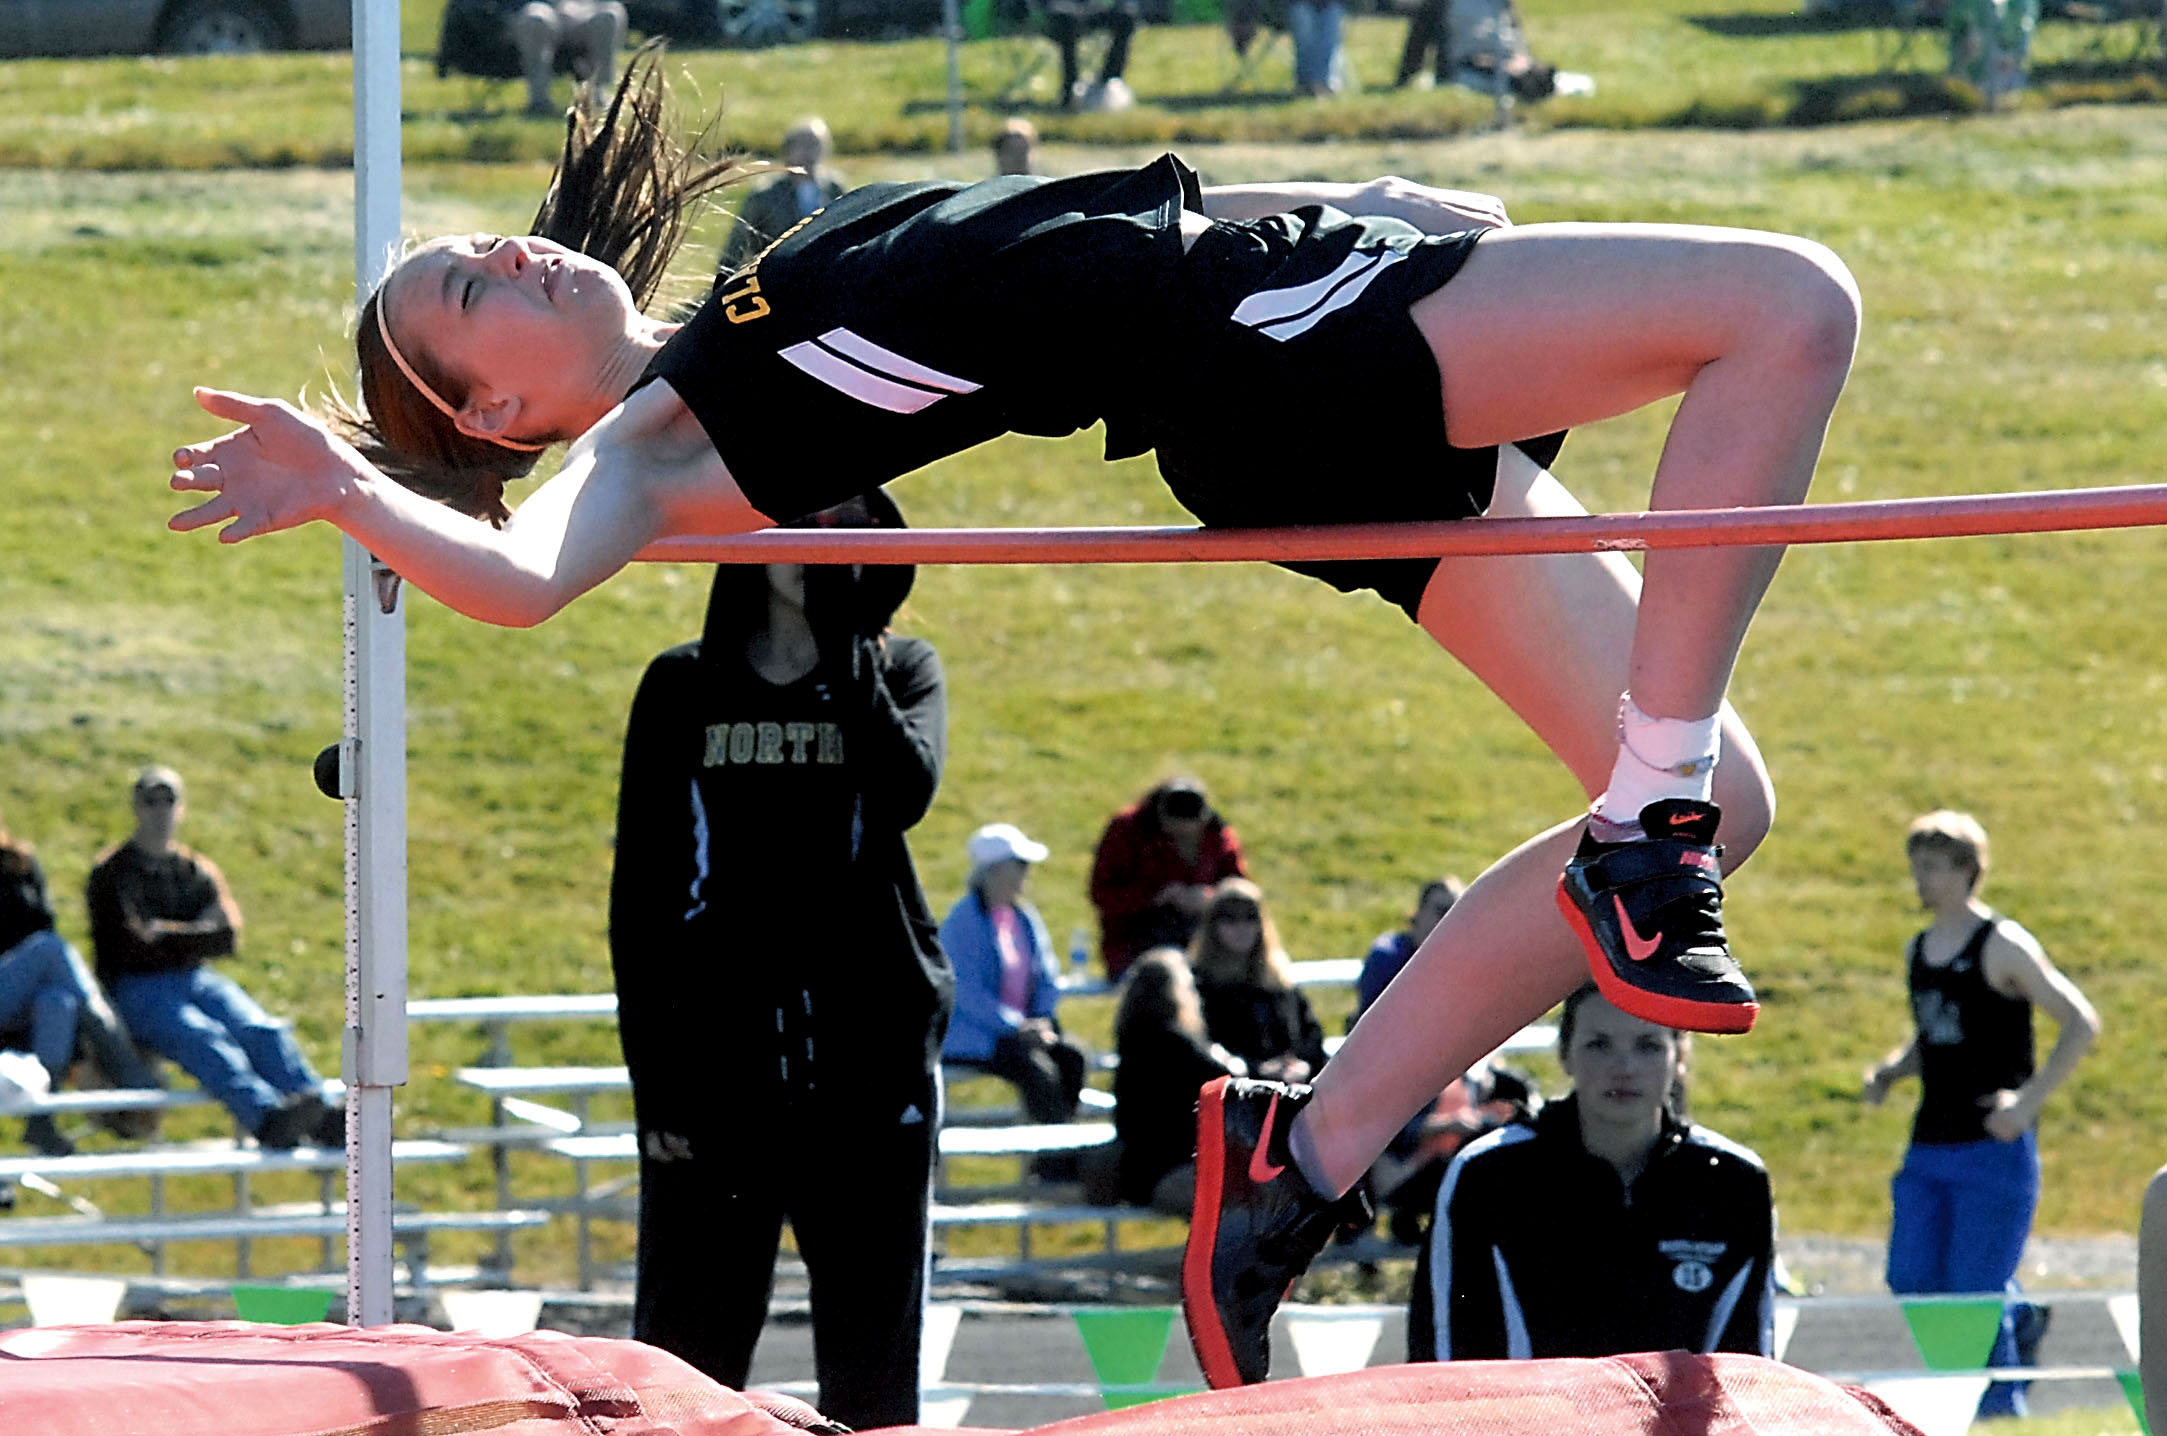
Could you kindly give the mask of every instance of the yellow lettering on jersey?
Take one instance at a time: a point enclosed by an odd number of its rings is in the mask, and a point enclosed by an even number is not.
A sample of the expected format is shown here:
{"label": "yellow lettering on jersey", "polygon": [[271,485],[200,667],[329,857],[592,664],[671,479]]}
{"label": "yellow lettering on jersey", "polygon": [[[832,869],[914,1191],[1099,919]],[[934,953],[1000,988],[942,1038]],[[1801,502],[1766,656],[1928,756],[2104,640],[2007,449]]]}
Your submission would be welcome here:
{"label": "yellow lettering on jersey", "polygon": [[741,271],[739,276],[745,282],[717,297],[726,317],[733,324],[746,323],[770,313],[768,301],[759,296],[761,287],[757,275]]}

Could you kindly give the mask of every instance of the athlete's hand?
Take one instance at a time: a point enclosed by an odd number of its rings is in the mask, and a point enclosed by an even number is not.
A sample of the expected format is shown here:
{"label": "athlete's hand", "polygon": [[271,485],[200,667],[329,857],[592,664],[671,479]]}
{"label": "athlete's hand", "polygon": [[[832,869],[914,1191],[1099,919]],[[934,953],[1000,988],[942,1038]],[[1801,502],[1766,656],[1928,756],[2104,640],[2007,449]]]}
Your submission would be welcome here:
{"label": "athlete's hand", "polygon": [[2022,1137],[2034,1124],[2037,1113],[2018,1089],[2002,1089],[1978,1098],[1979,1105],[1987,1110],[1982,1124],[1988,1134],[1997,1141],[2012,1142]]}
{"label": "athlete's hand", "polygon": [[1877,1065],[1867,1069],[1862,1078],[1861,1099],[1866,1105],[1878,1107],[1885,1101],[1890,1089],[1891,1079],[1883,1067]]}
{"label": "athlete's hand", "polygon": [[199,387],[195,399],[207,413],[245,426],[210,441],[176,449],[171,486],[175,491],[211,494],[210,498],[169,518],[169,528],[184,533],[224,522],[219,541],[230,543],[331,517],[360,481],[374,472],[360,454],[336,436],[320,421],[285,402]]}
{"label": "athlete's hand", "polygon": [[1511,226],[1503,199],[1483,193],[1445,189],[1420,184],[1397,176],[1385,176],[1366,185],[1361,213],[1399,218],[1433,235]]}

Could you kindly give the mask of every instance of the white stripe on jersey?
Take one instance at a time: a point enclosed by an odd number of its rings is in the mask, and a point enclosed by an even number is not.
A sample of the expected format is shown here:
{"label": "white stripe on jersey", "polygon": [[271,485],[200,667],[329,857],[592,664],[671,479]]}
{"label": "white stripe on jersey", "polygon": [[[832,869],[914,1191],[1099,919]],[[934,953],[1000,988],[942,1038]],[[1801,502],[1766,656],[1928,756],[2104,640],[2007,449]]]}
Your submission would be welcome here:
{"label": "white stripe on jersey", "polygon": [[777,356],[834,389],[869,405],[900,414],[913,414],[947,396],[943,391],[917,387],[887,379],[827,350],[810,340],[777,351]]}
{"label": "white stripe on jersey", "polygon": [[834,328],[813,339],[778,350],[778,356],[821,382],[869,405],[902,414],[914,414],[949,394],[966,394],[978,391],[980,385],[905,358],[844,328]]}
{"label": "white stripe on jersey", "polygon": [[1524,1311],[1501,1250],[1493,1245],[1491,1254],[1498,1287],[1507,1345],[1506,1359],[1521,1360],[1532,1359],[1532,1345]]}
{"label": "white stripe on jersey", "polygon": [[[1702,1354],[1715,1353],[1757,1263],[1749,1260],[1733,1277],[1715,1303],[1699,1349]],[[1761,1324],[1764,1329],[1761,1355],[1771,1355],[1772,1333],[1767,1330],[1769,1323],[1764,1320]],[[1764,1281],[1764,1299],[1768,1283]]]}
{"label": "white stripe on jersey", "polygon": [[1434,1203],[1432,1228],[1428,1239],[1431,1245],[1432,1320],[1436,1361],[1456,1360],[1452,1344],[1453,1230],[1451,1207],[1459,1178],[1471,1160],[1498,1148],[1535,1139],[1534,1127],[1517,1122],[1487,1133],[1461,1149],[1450,1164]]}
{"label": "white stripe on jersey", "polygon": [[1297,337],[1331,314],[1353,303],[1384,270],[1407,257],[1401,250],[1388,250],[1350,253],[1331,274],[1307,284],[1257,292],[1244,299],[1231,316],[1236,322],[1252,327],[1281,342]]}
{"label": "white stripe on jersey", "polygon": [[918,384],[959,394],[976,392],[980,385],[915,362],[880,346],[844,328],[834,328],[817,337],[820,344],[877,371]]}

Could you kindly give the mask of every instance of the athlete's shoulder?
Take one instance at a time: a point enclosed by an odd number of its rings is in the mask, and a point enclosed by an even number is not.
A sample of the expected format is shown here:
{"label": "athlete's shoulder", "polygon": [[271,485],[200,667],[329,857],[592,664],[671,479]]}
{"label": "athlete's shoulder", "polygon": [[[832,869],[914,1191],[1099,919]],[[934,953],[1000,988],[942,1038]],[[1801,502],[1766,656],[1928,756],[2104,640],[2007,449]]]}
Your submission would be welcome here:
{"label": "athlete's shoulder", "polygon": [[1990,952],[1997,947],[2028,955],[2044,957],[2044,948],[2038,939],[2021,924],[2004,914],[1992,911],[1987,918],[1989,925],[1985,948]]}
{"label": "athlete's shoulder", "polygon": [[893,671],[929,671],[937,674],[940,668],[940,658],[937,650],[930,640],[912,635],[890,634],[886,640],[886,666]]}
{"label": "athlete's shoulder", "polygon": [[1484,1134],[1466,1145],[1455,1159],[1455,1165],[1493,1167],[1529,1159],[1535,1155],[1534,1144],[1539,1135],[1536,1125],[1525,1121],[1516,1121]]}
{"label": "athlete's shoulder", "polygon": [[1703,1154],[1720,1165],[1727,1165],[1766,1175],[1765,1163],[1753,1149],[1710,1128],[1688,1123],[1683,1134],[1683,1144],[1688,1148]]}

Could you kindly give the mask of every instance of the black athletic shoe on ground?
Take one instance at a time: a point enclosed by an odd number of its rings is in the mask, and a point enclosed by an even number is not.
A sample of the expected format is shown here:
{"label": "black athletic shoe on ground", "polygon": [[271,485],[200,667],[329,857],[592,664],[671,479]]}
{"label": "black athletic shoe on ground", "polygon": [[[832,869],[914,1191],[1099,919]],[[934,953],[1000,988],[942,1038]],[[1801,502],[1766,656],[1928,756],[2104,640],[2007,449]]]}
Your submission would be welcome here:
{"label": "black athletic shoe on ground", "polygon": [[288,1151],[310,1140],[310,1128],[315,1118],[313,1110],[296,1097],[290,1095],[278,1106],[271,1109],[261,1120],[254,1133],[259,1146],[265,1150]]}
{"label": "black athletic shoe on ground", "polygon": [[1712,803],[1674,799],[1649,804],[1639,815],[1646,839],[1604,844],[1584,836],[1558,885],[1558,906],[1585,948],[1593,977],[1606,998],[1621,1010],[1647,1021],[1674,1028],[1716,1033],[1741,1033],[1751,1029],[1759,1009],[1752,989],[1729,952],[1721,917],[1722,893],[1715,836],[1721,811]]}
{"label": "black athletic shoe on ground", "polygon": [[1296,1114],[1312,1096],[1308,1086],[1219,1077],[1199,1092],[1196,1189],[1182,1277],[1184,1312],[1191,1343],[1208,1385],[1215,1389],[1264,1381],[1269,1367],[1269,1324],[1286,1291],[1342,1226],[1365,1221],[1371,1213],[1359,1189],[1336,1201],[1317,1194],[1294,1167],[1286,1136]]}

